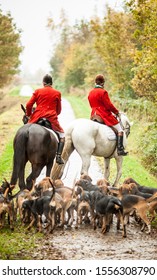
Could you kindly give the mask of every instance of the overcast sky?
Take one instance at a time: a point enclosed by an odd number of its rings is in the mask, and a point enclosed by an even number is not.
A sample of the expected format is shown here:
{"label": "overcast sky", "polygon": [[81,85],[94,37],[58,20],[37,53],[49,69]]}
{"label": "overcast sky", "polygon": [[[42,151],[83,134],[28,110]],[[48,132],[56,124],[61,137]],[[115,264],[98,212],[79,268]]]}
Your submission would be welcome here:
{"label": "overcast sky", "polygon": [[51,56],[52,46],[52,39],[50,39],[50,32],[46,27],[47,19],[50,15],[57,22],[60,16],[61,9],[64,9],[69,20],[71,24],[74,24],[76,20],[81,19],[89,19],[96,14],[103,18],[105,7],[107,3],[111,7],[118,9],[122,9],[123,0],[56,0],[0,0],[0,7],[3,12],[10,11],[13,18],[18,28],[22,30],[22,35],[21,40],[24,50],[21,59],[22,63],[21,68],[22,70],[26,68],[33,73],[38,69],[42,69],[48,73],[49,67],[49,61]]}

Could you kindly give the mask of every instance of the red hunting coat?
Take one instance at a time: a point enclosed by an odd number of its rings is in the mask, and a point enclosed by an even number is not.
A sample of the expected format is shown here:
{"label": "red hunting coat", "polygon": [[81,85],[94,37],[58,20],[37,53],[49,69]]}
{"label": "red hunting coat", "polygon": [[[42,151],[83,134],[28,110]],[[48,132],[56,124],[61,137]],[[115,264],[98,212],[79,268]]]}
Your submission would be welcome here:
{"label": "red hunting coat", "polygon": [[91,117],[95,115],[97,115],[101,117],[106,125],[109,126],[117,125],[118,121],[114,115],[112,113],[116,114],[116,116],[119,112],[117,108],[113,105],[109,97],[108,93],[105,89],[98,87],[91,90],[88,96],[89,103],[92,109],[91,113]]}
{"label": "red hunting coat", "polygon": [[[30,100],[27,102],[26,107],[26,112],[27,116],[30,116],[29,123],[35,123],[37,122],[39,118],[43,117],[48,119],[51,123],[53,130],[59,131],[60,132],[64,132],[63,128],[60,125],[58,120],[58,116],[61,112],[61,93],[53,88],[49,86],[44,87],[36,90]],[[35,103],[36,103],[36,107],[33,113],[32,112],[32,108]]]}

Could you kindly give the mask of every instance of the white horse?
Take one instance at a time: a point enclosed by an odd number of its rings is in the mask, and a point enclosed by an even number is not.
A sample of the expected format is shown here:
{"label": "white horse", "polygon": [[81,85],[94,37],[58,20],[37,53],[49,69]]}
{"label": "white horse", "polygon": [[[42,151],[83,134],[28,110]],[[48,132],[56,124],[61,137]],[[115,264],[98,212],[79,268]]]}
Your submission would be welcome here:
{"label": "white horse", "polygon": [[[64,168],[66,164],[71,153],[76,149],[81,158],[82,162],[81,174],[87,174],[90,166],[91,160],[91,156],[103,157],[104,159],[105,168],[104,172],[104,176],[108,181],[110,173],[110,159],[115,157],[117,168],[117,172],[115,180],[113,185],[116,187],[122,174],[122,168],[123,156],[117,156],[117,138],[115,132],[109,127],[103,124],[87,119],[81,119],[76,119],[70,124],[65,132],[65,146],[62,154],[65,164],[61,166],[55,164],[51,172],[51,177],[54,179],[60,178],[63,174]],[[127,143],[126,139],[130,132],[130,128],[131,124],[129,120],[125,114],[121,112],[121,120],[120,122],[124,130],[123,144],[125,149]]]}

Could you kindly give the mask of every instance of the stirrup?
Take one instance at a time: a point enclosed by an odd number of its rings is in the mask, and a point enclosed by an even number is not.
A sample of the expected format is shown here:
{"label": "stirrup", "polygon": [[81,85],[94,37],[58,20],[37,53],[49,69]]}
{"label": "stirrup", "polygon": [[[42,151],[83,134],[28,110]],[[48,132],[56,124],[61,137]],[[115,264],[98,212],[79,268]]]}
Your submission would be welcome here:
{"label": "stirrup", "polygon": [[56,163],[61,164],[59,165],[64,164],[64,161],[62,159],[60,154],[57,154],[56,157]]}

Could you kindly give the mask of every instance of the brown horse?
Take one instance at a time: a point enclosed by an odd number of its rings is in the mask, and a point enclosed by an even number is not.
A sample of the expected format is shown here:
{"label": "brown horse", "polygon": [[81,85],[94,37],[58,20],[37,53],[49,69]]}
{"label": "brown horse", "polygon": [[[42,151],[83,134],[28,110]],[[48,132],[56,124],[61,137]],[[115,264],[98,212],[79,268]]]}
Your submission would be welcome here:
{"label": "brown horse", "polygon": [[[46,166],[46,176],[50,176],[51,169],[55,158],[58,145],[57,138],[54,133],[44,127],[34,123],[28,123],[21,127],[17,132],[15,136],[13,145],[14,149],[13,164],[13,170],[10,184],[15,185],[19,179],[19,186],[21,190],[25,188],[30,190],[32,187],[32,182],[36,180],[44,166]],[[32,169],[30,175],[26,179],[25,183],[25,167],[28,160],[31,164]]]}

